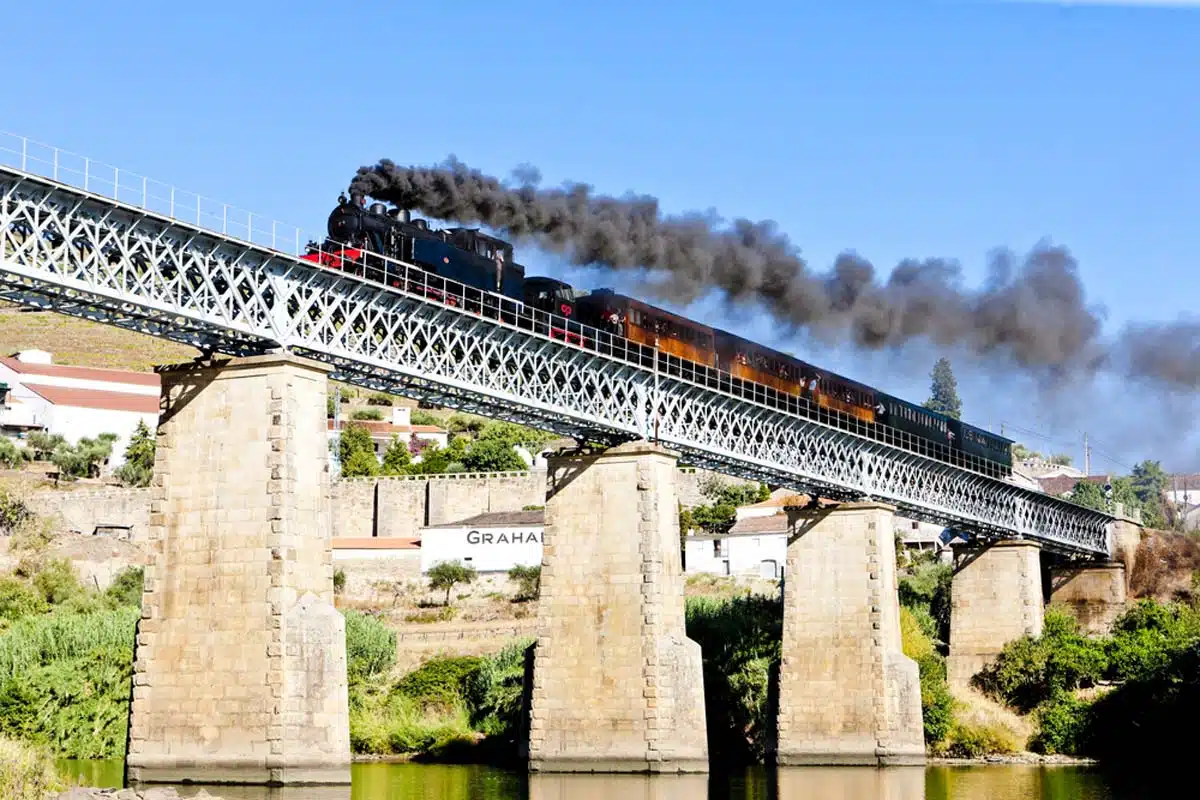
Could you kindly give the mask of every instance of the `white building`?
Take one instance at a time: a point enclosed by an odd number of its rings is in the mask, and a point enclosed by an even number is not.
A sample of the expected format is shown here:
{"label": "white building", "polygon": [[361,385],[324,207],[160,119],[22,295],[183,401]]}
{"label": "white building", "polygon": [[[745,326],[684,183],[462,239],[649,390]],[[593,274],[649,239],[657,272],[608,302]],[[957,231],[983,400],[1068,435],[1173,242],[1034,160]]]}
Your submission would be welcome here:
{"label": "white building", "polygon": [[750,516],[737,521],[727,534],[694,533],[685,539],[685,573],[690,574],[705,573],[726,576],[748,576],[776,579],[782,578],[786,559],[788,533],[790,529],[787,513],[781,508],[769,515]]}
{"label": "white building", "polygon": [[83,367],[55,365],[49,352],[36,350],[26,350],[9,357],[0,358],[0,384],[7,386],[0,412],[0,433],[20,442],[33,430],[62,435],[72,445],[83,437],[92,438],[107,432],[118,436],[108,463],[111,468],[123,463],[125,449],[139,421],[144,422],[153,432],[157,427],[159,411],[160,377],[154,373]]}
{"label": "white building", "polygon": [[420,557],[422,575],[437,563],[458,561],[467,566],[472,566],[480,573],[494,573],[505,572],[517,565],[536,566],[541,564],[543,551],[544,510],[486,513],[455,522],[421,528]]}

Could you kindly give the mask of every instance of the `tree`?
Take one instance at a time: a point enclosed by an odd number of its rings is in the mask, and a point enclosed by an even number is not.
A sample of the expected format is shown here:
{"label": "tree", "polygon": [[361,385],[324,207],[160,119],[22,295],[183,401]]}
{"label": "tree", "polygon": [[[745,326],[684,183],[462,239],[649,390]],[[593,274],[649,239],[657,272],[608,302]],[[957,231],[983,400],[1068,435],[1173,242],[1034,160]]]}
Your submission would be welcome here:
{"label": "tree", "polygon": [[1103,487],[1096,483],[1088,481],[1078,481],[1072,489],[1070,499],[1077,504],[1099,511],[1107,511],[1109,506]]}
{"label": "tree", "polygon": [[515,599],[520,602],[538,599],[540,591],[541,564],[532,566],[517,565],[508,570],[508,578],[519,586]]}
{"label": "tree", "polygon": [[343,477],[352,477],[376,475],[379,471],[379,465],[369,431],[365,426],[350,423],[340,434],[338,445],[338,454]]}
{"label": "tree", "polygon": [[421,455],[421,462],[412,464],[408,471],[413,474],[440,474],[445,472],[449,464],[448,451],[431,442],[425,442],[423,447],[419,451]]}
{"label": "tree", "polygon": [[1134,466],[1130,477],[1132,490],[1141,502],[1143,524],[1152,528],[1163,528],[1166,522],[1163,499],[1164,492],[1169,482],[1169,477],[1163,469],[1159,461],[1146,460]]}
{"label": "tree", "polygon": [[152,478],[156,451],[156,440],[143,420],[139,420],[125,452],[125,462],[117,471],[118,478],[128,485],[142,487],[149,486]]}
{"label": "tree", "polygon": [[393,436],[392,441],[384,454],[382,472],[386,475],[400,475],[408,473],[411,463],[411,457],[407,442],[402,442],[397,436]]}
{"label": "tree", "polygon": [[511,446],[501,439],[481,439],[475,442],[461,459],[461,463],[469,470],[475,472],[497,472],[522,470],[526,468],[525,463]]}
{"label": "tree", "polygon": [[957,392],[957,384],[949,360],[943,357],[937,361],[931,373],[931,398],[925,402],[924,407],[955,419],[961,419],[961,402]]}
{"label": "tree", "polygon": [[105,432],[94,438],[83,437],[73,446],[68,444],[58,435],[60,442],[51,454],[50,459],[58,468],[62,477],[70,479],[81,477],[99,477],[101,466],[111,454],[114,443],[119,438],[117,434]]}
{"label": "tree", "polygon": [[443,561],[431,567],[427,574],[430,590],[438,590],[445,589],[446,593],[445,605],[449,607],[450,599],[450,593],[453,587],[460,583],[471,584],[477,576],[476,570],[472,567],[464,565],[458,561],[447,562]]}
{"label": "tree", "polygon": [[1020,442],[1017,442],[1012,445],[1012,455],[1014,460],[1019,461],[1024,461],[1037,458],[1041,458],[1041,453],[1037,451],[1028,448]]}
{"label": "tree", "polygon": [[1055,454],[1050,457],[1049,462],[1056,465],[1067,466],[1071,465],[1073,459],[1069,454],[1061,453],[1059,454]]}
{"label": "tree", "polygon": [[17,447],[15,443],[6,438],[0,438],[0,466],[9,469],[16,469],[20,467],[23,462],[29,458],[29,451],[25,448]]}

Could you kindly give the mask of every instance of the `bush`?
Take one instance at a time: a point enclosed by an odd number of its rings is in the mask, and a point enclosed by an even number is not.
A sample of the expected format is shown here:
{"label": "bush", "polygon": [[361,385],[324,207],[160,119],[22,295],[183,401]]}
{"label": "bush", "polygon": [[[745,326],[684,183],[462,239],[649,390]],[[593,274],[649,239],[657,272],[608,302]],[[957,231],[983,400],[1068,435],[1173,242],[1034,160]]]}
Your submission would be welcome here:
{"label": "bush", "polygon": [[460,461],[467,471],[478,472],[493,472],[518,471],[526,469],[527,465],[510,444],[500,440],[491,440],[481,439],[473,444]]}
{"label": "bush", "polygon": [[539,597],[540,587],[541,565],[528,566],[518,565],[511,568],[508,572],[508,579],[519,586],[515,599],[519,601],[535,600]]}
{"label": "bush", "polygon": [[397,640],[395,632],[391,630],[374,618],[353,610],[344,611],[346,636],[347,670],[348,679],[352,682],[364,681],[381,675],[389,671],[395,665]]}
{"label": "bush", "polygon": [[433,659],[405,676],[395,685],[394,690],[425,706],[437,706],[447,710],[462,700],[468,679],[483,666],[484,659],[477,657],[453,657]]}
{"label": "bush", "polygon": [[951,728],[943,746],[937,749],[944,755],[956,758],[975,758],[992,754],[1010,754],[1016,752],[1020,746],[1011,732],[1002,727],[994,725],[968,725],[955,723]]}
{"label": "bush", "polygon": [[375,392],[367,398],[368,405],[375,406],[390,407],[394,405],[393,398],[388,394],[381,392]]}
{"label": "bush", "polygon": [[1090,705],[1069,695],[1057,695],[1039,707],[1036,714],[1038,726],[1038,730],[1030,743],[1030,749],[1038,753],[1078,755],[1084,752],[1087,732],[1090,721]]}
{"label": "bush", "polygon": [[335,594],[339,594],[343,592],[346,584],[346,576],[343,569],[340,568],[335,571],[333,577],[333,585]]}
{"label": "bush", "polygon": [[929,625],[925,618],[932,620],[933,631],[929,634],[934,641],[947,642],[949,638],[950,600],[952,570],[950,566],[933,561],[923,561],[913,565],[910,574],[900,577],[898,584],[898,593],[900,604],[913,610],[924,627]]}
{"label": "bush", "polygon": [[526,653],[534,640],[522,640],[507,646],[493,658],[484,659],[478,670],[467,676],[465,680],[465,698],[471,713],[471,723],[474,729],[485,735],[513,737],[520,728],[519,719],[522,709],[522,695],[524,683]]}
{"label": "bush", "polygon": [[117,574],[105,592],[105,598],[115,606],[122,606],[141,607],[144,585],[144,572],[142,567],[128,567]]}
{"label": "bush", "polygon": [[18,469],[29,457],[29,453],[25,448],[19,447],[7,437],[0,437],[0,466],[9,469]]}
{"label": "bush", "polygon": [[381,421],[384,419],[382,410],[376,407],[354,409],[351,415],[351,420],[362,421]]}
{"label": "bush", "polygon": [[8,800],[45,800],[51,793],[66,789],[65,785],[57,773],[52,755],[46,749],[0,738],[0,796]]}
{"label": "bush", "polygon": [[[918,613],[907,607],[900,606],[900,622],[903,653],[917,662],[920,680],[924,736],[926,742],[931,745],[940,742],[948,734],[953,718],[953,700],[946,681],[945,661],[936,650],[931,636],[923,629]],[[931,621],[931,617],[926,614],[925,618]]]}
{"label": "bush", "polygon": [[753,595],[724,599],[705,597],[688,597],[686,609],[687,636],[702,647],[704,685],[710,757],[725,763],[755,763],[764,760],[768,741],[775,724],[774,709],[770,700],[781,654],[782,604],[780,599]]}
{"label": "bush", "polygon": [[64,558],[45,561],[32,576],[33,585],[47,603],[54,605],[61,604],[84,593],[84,588],[80,583],[69,559]]}
{"label": "bush", "polygon": [[418,409],[411,412],[410,417],[410,421],[413,426],[434,426],[441,427],[439,420],[427,411]]}
{"label": "bush", "polygon": [[14,577],[1,577],[0,582],[0,632],[23,618],[44,613],[48,610],[48,605],[39,593],[26,582]]}
{"label": "bush", "polygon": [[1107,662],[1102,643],[1085,638],[1077,633],[1075,620],[1063,612],[1053,608],[1046,611],[1043,635],[1037,638],[1026,636],[1007,644],[998,658],[973,678],[973,683],[986,694],[1019,710],[1026,713],[1052,697],[1092,685],[1104,675]]}
{"label": "bush", "polygon": [[23,500],[0,487],[0,535],[8,536],[15,533],[34,518],[33,512]]}

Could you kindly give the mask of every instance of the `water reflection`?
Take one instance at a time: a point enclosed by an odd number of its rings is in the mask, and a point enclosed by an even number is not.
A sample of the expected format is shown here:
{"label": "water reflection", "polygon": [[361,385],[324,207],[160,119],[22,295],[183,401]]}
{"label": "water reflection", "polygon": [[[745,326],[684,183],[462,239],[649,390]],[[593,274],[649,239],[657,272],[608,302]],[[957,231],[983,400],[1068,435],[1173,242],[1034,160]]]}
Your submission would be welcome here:
{"label": "water reflection", "polygon": [[[1146,785],[1146,770],[1121,778],[1091,768],[996,765],[969,767],[893,767],[789,768],[773,771],[759,767],[737,772],[707,775],[528,775],[522,770],[504,770],[483,766],[458,766],[403,763],[360,763],[352,765],[352,787],[307,787],[205,786],[210,794],[229,800],[497,800],[771,800],[1065,800],[1140,800],[1144,798],[1171,796],[1175,793]],[[61,771],[80,785],[104,788],[123,787],[123,765],[118,761],[62,761]],[[200,786],[176,786],[182,798],[197,796]],[[1170,769],[1161,770],[1164,779],[1170,777]]]}
{"label": "water reflection", "polygon": [[781,800],[925,800],[925,767],[803,767],[781,768],[777,771],[777,797]]}
{"label": "water reflection", "polygon": [[630,800],[693,800],[706,797],[709,791],[709,776],[705,774],[635,775],[545,774],[531,774],[528,779],[528,800]]}

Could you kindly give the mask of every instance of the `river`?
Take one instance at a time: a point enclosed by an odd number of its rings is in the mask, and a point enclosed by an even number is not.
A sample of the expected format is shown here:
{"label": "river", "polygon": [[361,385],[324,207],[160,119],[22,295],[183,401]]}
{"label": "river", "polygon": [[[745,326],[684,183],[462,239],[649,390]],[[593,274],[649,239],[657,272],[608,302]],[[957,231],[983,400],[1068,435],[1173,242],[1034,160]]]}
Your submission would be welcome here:
{"label": "river", "polygon": [[[1005,765],[897,768],[830,768],[752,769],[732,775],[695,776],[533,775],[489,767],[412,764],[360,763],[352,767],[352,787],[273,789],[257,787],[207,787],[208,791],[227,800],[521,800],[614,800],[629,797],[639,800],[849,800],[1139,800],[1143,798],[1176,796],[1174,792],[1157,790],[1086,767]],[[122,787],[122,762],[118,761],[60,762],[63,772],[86,786],[116,788]],[[177,787],[184,798],[199,792],[198,786]]]}

